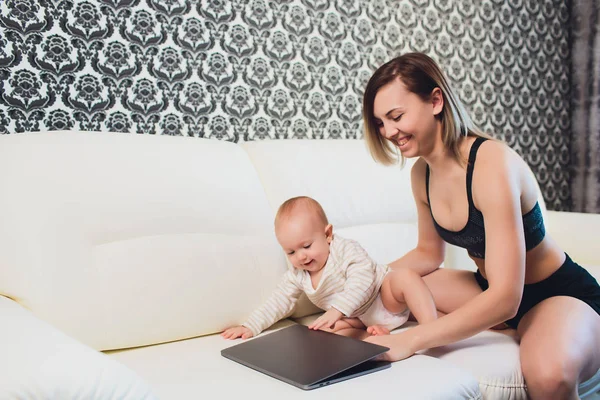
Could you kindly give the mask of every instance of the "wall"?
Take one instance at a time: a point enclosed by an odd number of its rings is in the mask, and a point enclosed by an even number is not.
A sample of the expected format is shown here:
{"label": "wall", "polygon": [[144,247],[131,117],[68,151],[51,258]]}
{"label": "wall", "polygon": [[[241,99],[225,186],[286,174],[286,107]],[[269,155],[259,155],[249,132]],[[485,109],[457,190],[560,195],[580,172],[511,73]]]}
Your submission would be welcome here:
{"label": "wall", "polygon": [[569,209],[569,85],[568,8],[559,0],[460,1],[456,0],[295,0],[291,1],[237,0],[121,0],[65,1],[7,0],[0,2],[0,131],[5,133],[65,129],[183,135],[233,141],[292,138],[322,138],[345,139],[361,137],[361,92],[372,71],[389,58],[407,51],[424,51],[440,62],[481,128],[506,141],[524,157],[537,175],[550,209]]}
{"label": "wall", "polygon": [[600,36],[600,5],[597,0],[572,0],[571,5],[571,26],[573,30],[571,67],[572,99],[572,128],[573,136],[572,141],[571,184],[573,203],[573,211],[591,213],[600,213]]}

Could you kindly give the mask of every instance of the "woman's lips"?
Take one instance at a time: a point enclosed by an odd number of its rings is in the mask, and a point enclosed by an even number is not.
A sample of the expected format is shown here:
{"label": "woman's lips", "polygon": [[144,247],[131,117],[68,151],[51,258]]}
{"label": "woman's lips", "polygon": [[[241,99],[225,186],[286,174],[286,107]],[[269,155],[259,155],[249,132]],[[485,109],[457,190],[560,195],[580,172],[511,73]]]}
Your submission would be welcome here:
{"label": "woman's lips", "polygon": [[401,147],[405,146],[412,137],[412,135],[409,135],[398,139],[397,142],[398,146]]}

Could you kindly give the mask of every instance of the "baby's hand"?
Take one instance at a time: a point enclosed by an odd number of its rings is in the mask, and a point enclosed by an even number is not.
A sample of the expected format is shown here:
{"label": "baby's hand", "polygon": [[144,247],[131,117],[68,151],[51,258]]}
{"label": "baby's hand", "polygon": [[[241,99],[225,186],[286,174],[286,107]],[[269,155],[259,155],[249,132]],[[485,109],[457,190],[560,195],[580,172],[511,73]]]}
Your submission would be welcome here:
{"label": "baby's hand", "polygon": [[336,309],[332,307],[331,309],[326,312],[312,323],[308,328],[316,330],[323,328],[323,327],[328,328],[332,328],[337,321],[343,317],[343,313]]}
{"label": "baby's hand", "polygon": [[253,337],[253,333],[247,327],[243,326],[236,326],[227,329],[221,333],[221,336],[227,339],[236,339],[240,337],[243,339],[247,339]]}

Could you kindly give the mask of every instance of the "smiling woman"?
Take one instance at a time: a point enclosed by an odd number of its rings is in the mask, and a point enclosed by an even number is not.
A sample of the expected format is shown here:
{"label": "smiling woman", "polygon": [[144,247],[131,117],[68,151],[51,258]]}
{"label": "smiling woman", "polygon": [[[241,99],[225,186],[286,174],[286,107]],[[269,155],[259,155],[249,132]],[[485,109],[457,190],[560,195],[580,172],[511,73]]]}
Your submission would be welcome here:
{"label": "smiling woman", "polygon": [[[398,148],[393,143],[406,145],[416,131],[432,129],[432,126],[423,126],[422,113],[429,113],[439,121],[443,121],[442,142],[449,148],[456,159],[461,163],[461,155],[459,149],[459,138],[464,135],[490,138],[475,126],[458,97],[451,88],[442,72],[430,58],[417,53],[403,55],[402,62],[392,62],[384,64],[371,79],[366,87],[363,99],[363,117],[366,137],[371,153],[377,162],[390,166],[398,161]],[[399,124],[404,135],[400,136],[392,131],[392,124]],[[405,155],[401,145],[402,156],[411,157],[407,154]],[[390,130],[386,135],[385,131],[386,124]]]}
{"label": "smiling woman", "polygon": [[[366,340],[389,347],[387,358],[394,360],[404,359],[418,351],[453,343],[493,327],[508,326],[516,329],[520,339],[520,360],[529,395],[534,399],[577,398],[577,384],[593,376],[600,367],[600,286],[590,274],[570,258],[547,233],[538,199],[538,186],[528,166],[519,155],[502,142],[493,140],[475,127],[458,98],[449,86],[441,70],[431,58],[422,53],[408,53],[386,63],[375,72],[365,90],[363,115],[367,141],[374,159],[384,164],[393,164],[406,158],[419,158],[411,169],[411,185],[418,212],[418,242],[416,248],[389,265],[396,272],[412,270],[422,276],[433,296],[437,309],[446,316],[394,335],[371,337]],[[438,268],[444,259],[445,242],[465,248],[477,266],[477,273]],[[390,285],[394,294],[396,284],[400,284],[402,275],[393,273]]]}

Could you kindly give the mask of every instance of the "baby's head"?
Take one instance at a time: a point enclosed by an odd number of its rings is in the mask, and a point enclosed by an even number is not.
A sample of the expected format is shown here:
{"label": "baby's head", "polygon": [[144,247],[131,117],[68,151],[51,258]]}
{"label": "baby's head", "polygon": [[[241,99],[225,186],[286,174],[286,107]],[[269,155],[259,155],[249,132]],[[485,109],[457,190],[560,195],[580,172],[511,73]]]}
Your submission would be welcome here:
{"label": "baby's head", "polygon": [[278,242],[286,253],[288,258],[294,267],[312,272],[317,272],[325,266],[329,255],[329,247],[333,238],[332,225],[328,223],[324,210],[317,201],[309,197],[302,196],[289,199],[281,205],[275,218],[275,232]]}

